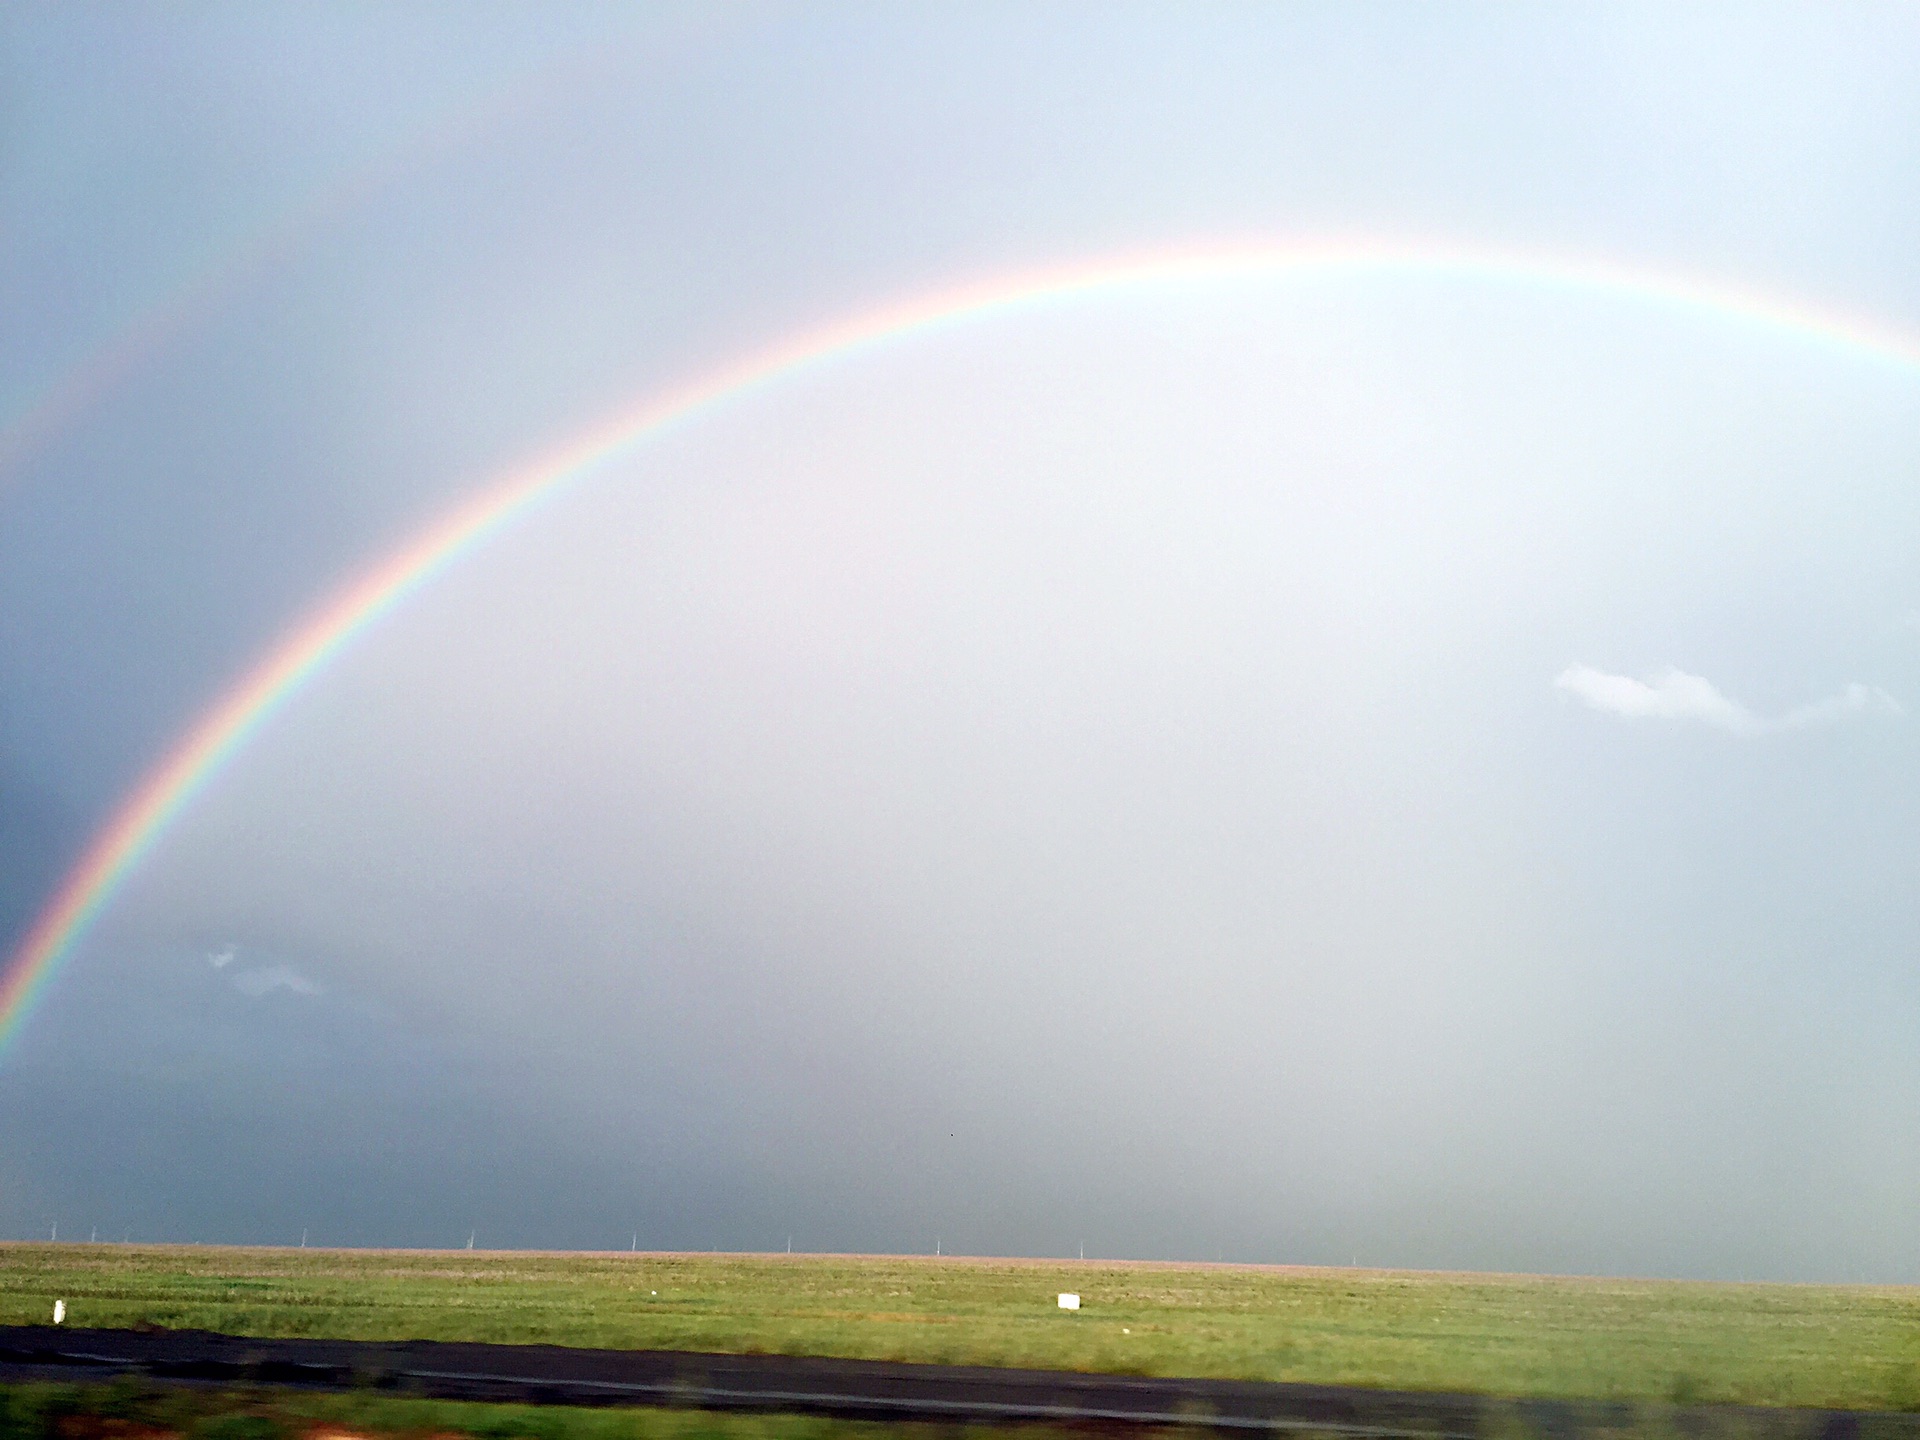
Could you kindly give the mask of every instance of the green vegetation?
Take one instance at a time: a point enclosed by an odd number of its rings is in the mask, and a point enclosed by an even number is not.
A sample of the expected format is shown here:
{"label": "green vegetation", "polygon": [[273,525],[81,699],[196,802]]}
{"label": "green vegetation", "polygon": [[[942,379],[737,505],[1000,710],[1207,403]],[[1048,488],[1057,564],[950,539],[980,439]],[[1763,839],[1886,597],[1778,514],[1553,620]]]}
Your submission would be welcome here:
{"label": "green vegetation", "polygon": [[[1541,1277],[911,1258],[342,1251],[0,1244],[0,1323],[46,1323],[55,1298],[67,1300],[70,1325],[124,1327],[144,1322],[241,1334],[450,1339],[796,1354],[1299,1381],[1546,1398],[1607,1398],[1896,1410],[1920,1409],[1920,1292],[1903,1288],[1707,1284]],[[1063,1289],[1083,1294],[1085,1309],[1069,1315],[1053,1303]]]}

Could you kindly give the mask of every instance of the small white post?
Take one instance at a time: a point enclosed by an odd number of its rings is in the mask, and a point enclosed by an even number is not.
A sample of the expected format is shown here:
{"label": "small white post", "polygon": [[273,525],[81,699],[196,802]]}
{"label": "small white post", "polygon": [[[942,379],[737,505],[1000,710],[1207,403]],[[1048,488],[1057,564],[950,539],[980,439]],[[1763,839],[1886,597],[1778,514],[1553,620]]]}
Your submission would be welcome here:
{"label": "small white post", "polygon": [[53,1324],[59,1325],[64,1323],[66,1308],[64,1300],[55,1300],[53,1308]]}
{"label": "small white post", "polygon": [[1078,1311],[1081,1306],[1080,1296],[1075,1293],[1063,1293],[1058,1294],[1058,1307],[1063,1310]]}

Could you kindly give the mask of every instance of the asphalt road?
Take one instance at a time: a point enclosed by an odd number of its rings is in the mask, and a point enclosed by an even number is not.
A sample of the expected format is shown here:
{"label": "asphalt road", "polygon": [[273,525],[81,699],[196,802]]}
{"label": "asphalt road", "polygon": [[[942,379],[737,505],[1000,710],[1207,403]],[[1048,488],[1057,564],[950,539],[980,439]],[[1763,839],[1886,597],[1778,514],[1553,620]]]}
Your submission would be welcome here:
{"label": "asphalt road", "polygon": [[[136,1375],[168,1383],[283,1386],[327,1390],[377,1389],[442,1399],[593,1406],[628,1405],[820,1414],[843,1418],[982,1423],[1057,1423],[1105,1429],[1184,1425],[1231,1431],[1315,1431],[1332,1435],[1460,1440],[1517,1429],[1556,1438],[1626,1428],[1645,1417],[1627,1404],[1490,1401],[1473,1396],[1223,1380],[1156,1378],[797,1357],[416,1341],[398,1343],[237,1337],[201,1331],[80,1329],[48,1326],[0,1327],[0,1383],[33,1379],[81,1381]],[[1755,1440],[1920,1440],[1920,1416],[1737,1407],[1691,1407],[1664,1412],[1678,1437],[1735,1436]]]}

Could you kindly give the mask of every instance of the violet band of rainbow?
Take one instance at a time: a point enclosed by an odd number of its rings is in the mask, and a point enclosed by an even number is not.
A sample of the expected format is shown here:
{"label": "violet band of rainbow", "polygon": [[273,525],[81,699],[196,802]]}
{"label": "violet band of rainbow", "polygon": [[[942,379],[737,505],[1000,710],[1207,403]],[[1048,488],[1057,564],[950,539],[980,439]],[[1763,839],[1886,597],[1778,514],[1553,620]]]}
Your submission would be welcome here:
{"label": "violet band of rainbow", "polygon": [[809,369],[949,325],[979,320],[1027,306],[1183,281],[1312,280],[1394,275],[1484,282],[1615,296],[1628,301],[1716,315],[1870,357],[1920,373],[1920,339],[1842,313],[1710,280],[1616,263],[1453,246],[1358,240],[1186,247],[1003,275],[888,305],[784,340],[692,383],[664,390],[576,435],[559,447],[502,475],[336,592],[277,642],[187,732],[117,808],[37,916],[0,975],[0,1056],[4,1054],[50,982],[124,881],[221,765],[356,637],[466,555],[595,468],[679,426]]}

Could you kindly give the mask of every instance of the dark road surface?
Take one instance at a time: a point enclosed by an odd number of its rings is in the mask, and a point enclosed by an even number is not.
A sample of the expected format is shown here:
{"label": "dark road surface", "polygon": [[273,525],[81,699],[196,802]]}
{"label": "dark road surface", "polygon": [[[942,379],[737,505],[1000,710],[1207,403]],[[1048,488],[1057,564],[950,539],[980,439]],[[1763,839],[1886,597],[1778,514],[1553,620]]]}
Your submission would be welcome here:
{"label": "dark road surface", "polygon": [[[1156,1378],[831,1359],[420,1341],[396,1342],[245,1338],[198,1331],[142,1331],[0,1326],[0,1382],[33,1380],[87,1381],[134,1375],[171,1383],[281,1386],[328,1390],[372,1389],[441,1399],[595,1406],[624,1405],[809,1413],[852,1419],[995,1423],[1058,1423],[1095,1428],[1188,1425],[1235,1431],[1316,1431],[1336,1435],[1465,1439],[1495,1432],[1561,1437],[1626,1428],[1643,1415],[1627,1404],[1484,1400],[1480,1397],[1257,1382]],[[1920,1416],[1730,1407],[1692,1407],[1662,1412],[1676,1437],[1738,1436],[1745,1440],[1920,1440]]]}

